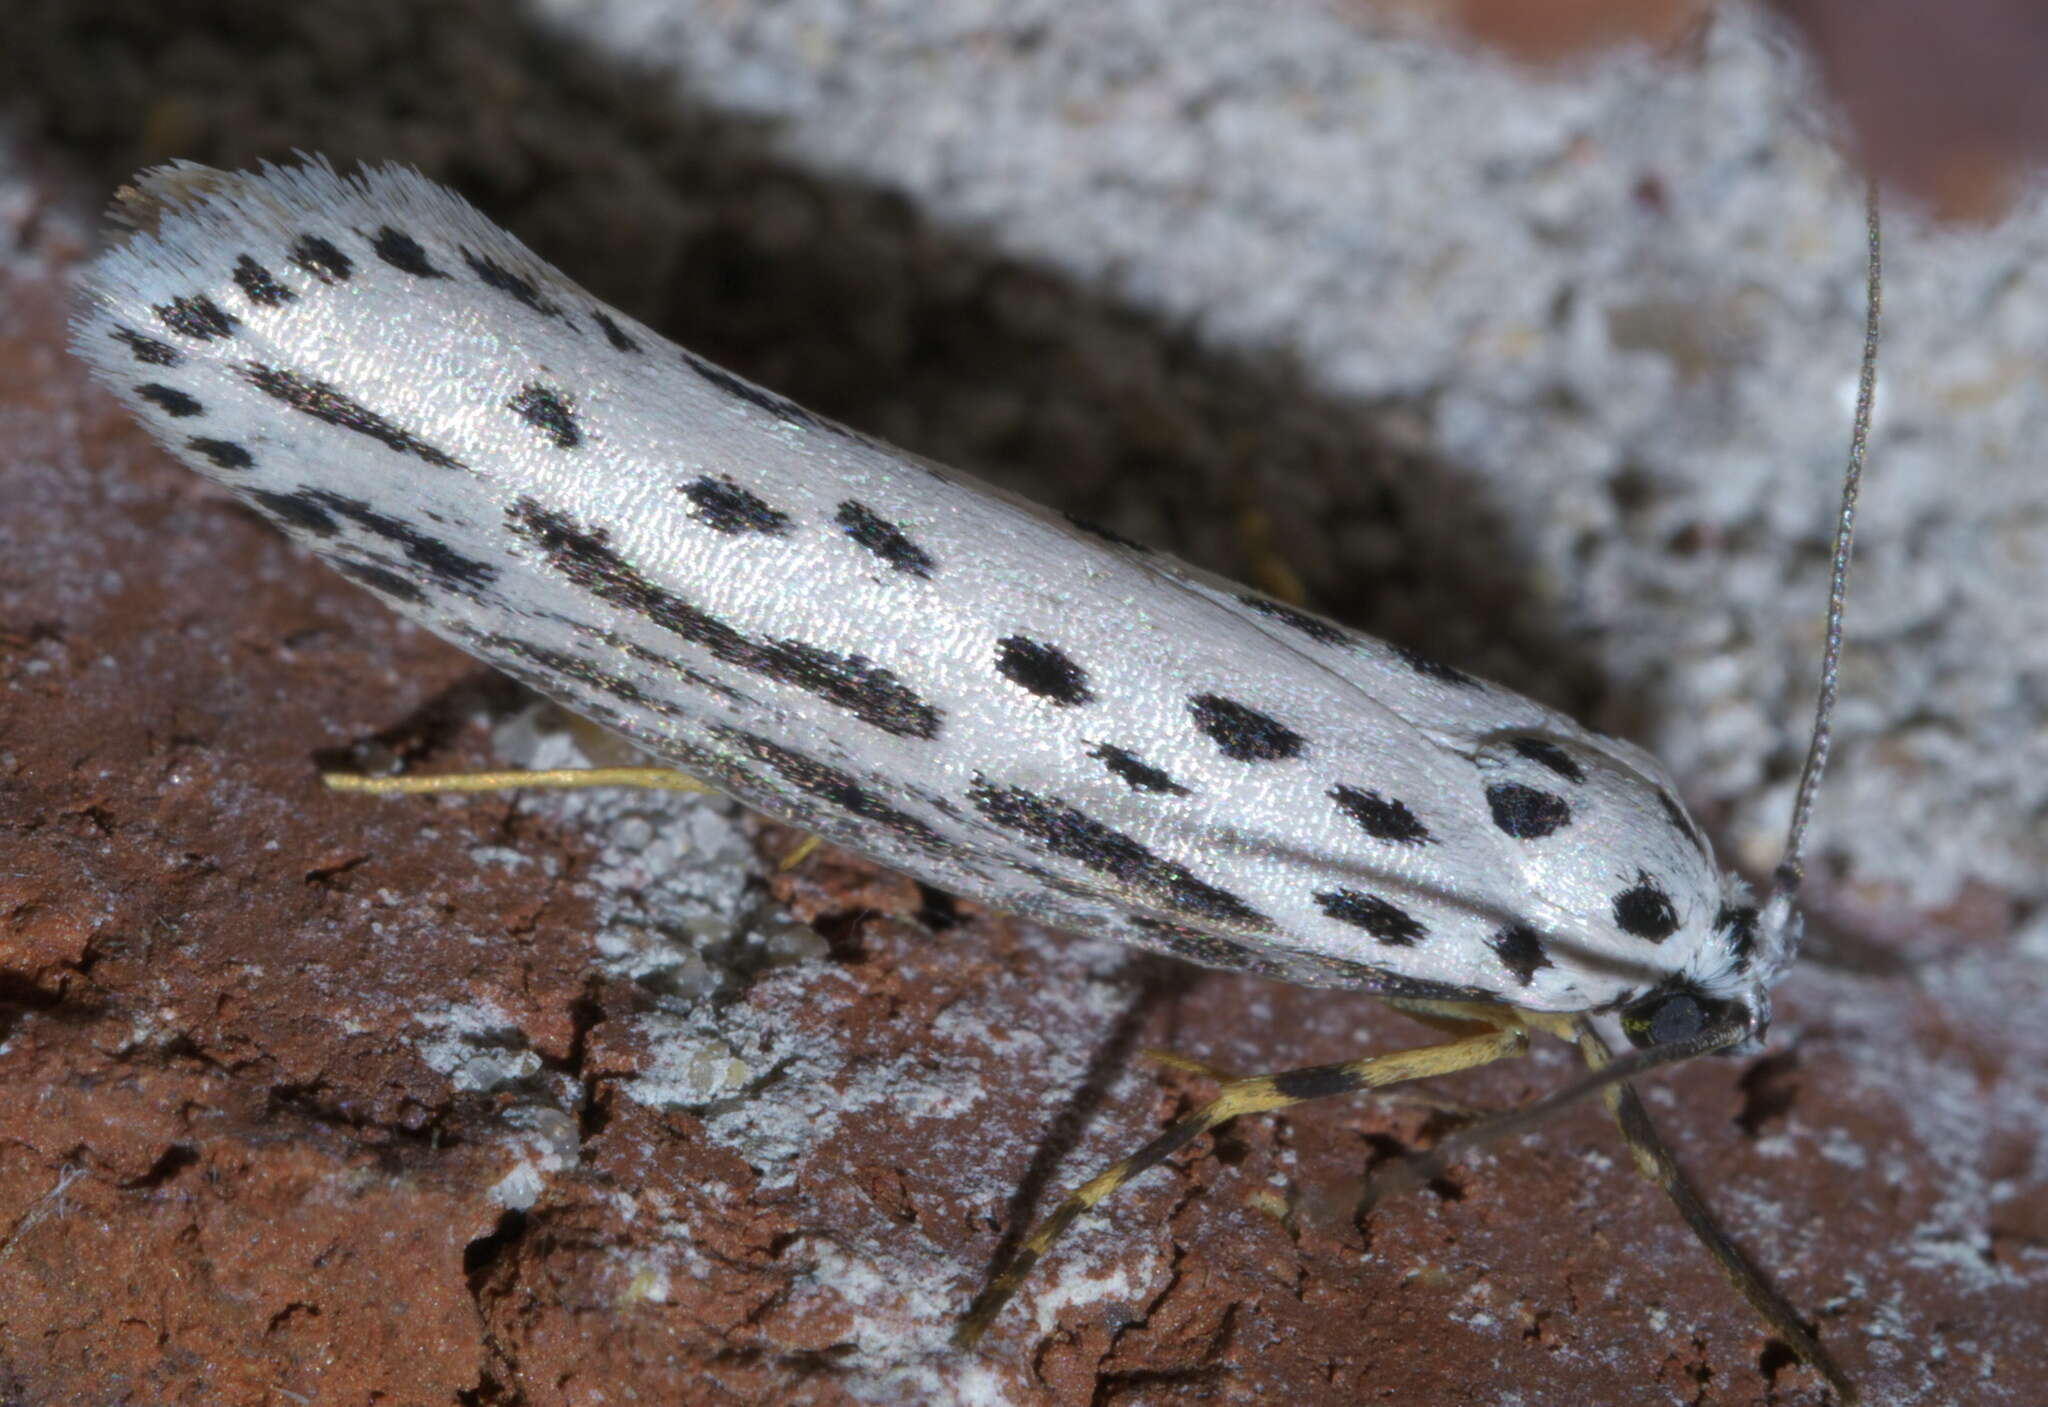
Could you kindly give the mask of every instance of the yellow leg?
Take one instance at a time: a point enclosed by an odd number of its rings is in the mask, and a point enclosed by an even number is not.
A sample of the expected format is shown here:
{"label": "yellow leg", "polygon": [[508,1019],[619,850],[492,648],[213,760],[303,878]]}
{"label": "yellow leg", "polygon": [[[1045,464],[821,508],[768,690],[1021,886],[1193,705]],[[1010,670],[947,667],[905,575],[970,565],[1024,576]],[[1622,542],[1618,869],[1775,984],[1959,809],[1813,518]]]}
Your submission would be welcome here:
{"label": "yellow leg", "polygon": [[953,1338],[957,1347],[973,1347],[1043,1254],[1078,1216],[1201,1135],[1241,1115],[1275,1111],[1301,1103],[1469,1069],[1523,1053],[1529,1035],[1513,1012],[1490,1016],[1497,1026],[1438,1045],[1227,1082],[1212,1100],[1179,1121],[1136,1152],[1114,1164],[1067,1195],[1053,1213],[1031,1230],[1005,1264],[998,1267],[968,1310]]}
{"label": "yellow leg", "polygon": [[386,795],[399,794],[468,793],[525,788],[577,789],[611,787],[624,787],[706,793],[714,789],[681,772],[661,767],[615,767],[609,768],[492,771],[420,776],[367,777],[355,774],[332,772],[322,773],[322,781],[332,790]]}
{"label": "yellow leg", "polygon": [[[1420,1108],[1462,1119],[1476,1119],[1488,1112],[1471,1105],[1446,1099],[1418,1091],[1395,1091],[1378,1092],[1374,1099],[1383,1104]],[[1228,1084],[1239,1078],[1236,1074],[1185,1055],[1158,1047],[1144,1047],[1137,1052],[1138,1057],[1160,1067],[1179,1071],[1210,1080],[1218,1084]]]}
{"label": "yellow leg", "polygon": [[787,872],[796,868],[818,848],[822,841],[815,835],[806,835],[793,850],[780,861],[777,867],[780,872]]}
{"label": "yellow leg", "polygon": [[1306,585],[1281,550],[1272,520],[1263,509],[1248,504],[1237,513],[1240,544],[1250,565],[1252,582],[1269,595],[1288,604],[1304,607],[1309,603],[1309,593]]}

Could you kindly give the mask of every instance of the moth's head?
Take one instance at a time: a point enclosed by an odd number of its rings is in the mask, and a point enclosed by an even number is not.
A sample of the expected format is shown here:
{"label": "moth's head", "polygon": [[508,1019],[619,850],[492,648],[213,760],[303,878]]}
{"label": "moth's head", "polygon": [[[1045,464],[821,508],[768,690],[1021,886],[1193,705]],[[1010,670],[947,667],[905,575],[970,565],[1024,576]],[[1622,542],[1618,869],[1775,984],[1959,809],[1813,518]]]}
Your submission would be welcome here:
{"label": "moth's head", "polygon": [[1737,995],[1717,996],[1685,978],[1669,981],[1621,1009],[1619,1017],[1624,1036],[1637,1048],[1662,1046],[1690,1040],[1713,1028],[1737,1033],[1719,1053],[1749,1053],[1761,1048],[1772,1012],[1768,993],[1760,984]]}
{"label": "moth's head", "polygon": [[1709,929],[1692,948],[1688,965],[1619,1009],[1620,1024],[1628,1040],[1639,1049],[1689,1039],[1710,1028],[1739,1028],[1747,1033],[1722,1053],[1749,1054],[1760,1049],[1771,1019],[1770,988],[1794,960],[1801,935],[1801,920],[1788,899],[1775,894],[1761,909],[1751,899],[1747,884],[1731,874],[1723,879],[1720,903],[1712,913]]}

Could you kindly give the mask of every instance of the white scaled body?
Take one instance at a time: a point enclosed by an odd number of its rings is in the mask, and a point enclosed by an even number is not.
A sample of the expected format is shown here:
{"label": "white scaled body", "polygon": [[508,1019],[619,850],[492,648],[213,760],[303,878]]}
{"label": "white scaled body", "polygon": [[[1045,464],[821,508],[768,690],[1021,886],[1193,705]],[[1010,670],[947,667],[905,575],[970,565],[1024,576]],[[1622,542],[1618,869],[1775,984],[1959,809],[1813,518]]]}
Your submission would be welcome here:
{"label": "white scaled body", "polygon": [[129,210],[146,228],[93,266],[74,344],[100,377],[171,449],[407,616],[751,805],[948,890],[1073,929],[1103,932],[1210,965],[1386,995],[1492,1001],[1554,1013],[1627,1007],[1635,1038],[1667,1040],[1740,1002],[1762,1029],[1768,983],[1790,958],[1790,933],[1761,927],[1650,757],[1519,696],[1024,504],[820,418],[712,366],[590,298],[454,196],[402,168],[345,180],[321,165],[230,176],[187,165],[148,174]]}

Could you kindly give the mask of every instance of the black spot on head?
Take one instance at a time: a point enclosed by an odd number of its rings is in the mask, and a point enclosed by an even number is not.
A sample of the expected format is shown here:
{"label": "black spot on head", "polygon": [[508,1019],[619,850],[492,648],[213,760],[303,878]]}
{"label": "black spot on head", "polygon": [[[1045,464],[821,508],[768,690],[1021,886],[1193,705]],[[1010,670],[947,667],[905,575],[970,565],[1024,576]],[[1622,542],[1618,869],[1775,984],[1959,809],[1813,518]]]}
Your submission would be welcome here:
{"label": "black spot on head", "polygon": [[1508,782],[1488,785],[1486,793],[1493,820],[1500,830],[1516,839],[1531,840],[1546,837],[1569,825],[1572,818],[1569,803],[1560,796],[1518,783]]}
{"label": "black spot on head", "polygon": [[1433,838],[1428,829],[1403,802],[1368,790],[1357,789],[1341,784],[1330,789],[1327,795],[1368,834],[1379,840],[1408,844],[1432,844]]}
{"label": "black spot on head", "polygon": [[1566,749],[1547,739],[1522,735],[1511,740],[1511,745],[1516,753],[1575,784],[1583,783],[1585,778],[1584,768]]}
{"label": "black spot on head", "polygon": [[1171,776],[1162,770],[1145,762],[1133,753],[1109,744],[1100,744],[1089,754],[1105,763],[1108,769],[1135,790],[1182,795],[1190,795],[1188,788],[1175,782]]}
{"label": "black spot on head", "polygon": [[1540,936],[1531,928],[1523,924],[1515,923],[1504,926],[1494,933],[1488,942],[1503,964],[1524,988],[1531,985],[1536,970],[1554,966],[1544,949]]}
{"label": "black spot on head", "polygon": [[791,520],[788,514],[774,508],[730,479],[703,476],[679,488],[694,504],[692,516],[717,531],[728,534],[759,533],[778,536],[787,534]]}
{"label": "black spot on head", "polygon": [[238,257],[232,273],[233,280],[251,302],[263,307],[276,307],[295,300],[297,295],[276,280],[268,270],[251,256],[245,253]]}
{"label": "black spot on head", "polygon": [[402,272],[421,278],[444,279],[448,276],[433,265],[422,245],[410,235],[388,224],[379,227],[371,237],[371,249],[384,262]]}
{"label": "black spot on head", "polygon": [[508,403],[509,407],[548,437],[557,449],[573,449],[580,445],[582,438],[574,413],[573,405],[563,392],[532,382],[520,390]]}
{"label": "black spot on head", "polygon": [[1258,613],[1283,623],[1319,644],[1338,645],[1345,643],[1346,637],[1342,631],[1328,621],[1292,606],[1254,593],[1241,593],[1236,598],[1239,602]]}
{"label": "black spot on head", "polygon": [[1062,515],[1070,525],[1083,532],[1115,545],[1140,554],[1151,555],[1155,550],[1142,543],[1135,541],[1093,521],[1070,513]]}
{"label": "black spot on head", "polygon": [[336,561],[331,565],[342,575],[374,591],[413,605],[423,604],[426,598],[424,592],[417,584],[394,572],[375,564],[347,561]]}
{"label": "black spot on head", "polygon": [[253,462],[252,456],[243,446],[228,440],[203,437],[191,437],[186,442],[186,447],[194,452],[202,455],[222,469],[239,470],[249,468]]}
{"label": "black spot on head", "polygon": [[178,418],[192,417],[202,413],[204,407],[197,399],[179,389],[158,383],[146,383],[135,386],[136,395],[155,405],[167,415]]}
{"label": "black spot on head", "polygon": [[1416,673],[1453,687],[1471,689],[1481,689],[1485,686],[1478,679],[1411,648],[1391,644],[1390,649],[1405,664]]}
{"label": "black spot on head", "polygon": [[332,386],[297,373],[250,362],[239,371],[243,378],[262,392],[315,419],[368,436],[398,453],[409,454],[438,467],[463,468],[461,461],[410,434],[350,398]]}
{"label": "black spot on head", "polygon": [[282,524],[322,538],[332,538],[340,532],[340,526],[334,517],[312,499],[311,490],[287,495],[256,488],[245,491],[248,498]]}
{"label": "black spot on head", "polygon": [[838,505],[834,520],[856,544],[879,557],[897,570],[921,578],[929,579],[936,564],[932,556],[904,533],[899,526],[886,520],[858,501],[846,500]]}
{"label": "black spot on head", "polygon": [[1271,921],[1231,893],[1202,881],[1180,864],[1156,855],[1139,842],[1052,798],[1039,796],[1018,787],[995,787],[979,776],[967,792],[971,804],[993,823],[1027,837],[1052,852],[1112,878],[1150,901],[1177,912],[1261,930],[1270,929]]}
{"label": "black spot on head", "polygon": [[290,262],[325,283],[344,282],[351,277],[354,265],[352,260],[330,241],[318,235],[301,235],[292,245],[289,252]]}
{"label": "black spot on head", "polygon": [[1331,918],[1366,931],[1383,944],[1406,947],[1414,945],[1428,933],[1426,927],[1405,910],[1382,897],[1347,888],[1340,888],[1332,891],[1318,892],[1315,896],[1324,914]]}
{"label": "black spot on head", "polygon": [[1196,727],[1216,744],[1225,756],[1237,761],[1271,761],[1288,759],[1300,755],[1306,743],[1303,737],[1271,717],[1233,700],[1215,694],[1200,694],[1189,697],[1189,705]]}
{"label": "black spot on head", "polygon": [[169,367],[178,365],[182,358],[178,351],[165,343],[138,333],[124,326],[118,326],[113,329],[113,336],[128,346],[135,359],[146,364]]}
{"label": "black spot on head", "polygon": [[1669,822],[1705,857],[1709,853],[1703,836],[1687,814],[1669,792],[1660,787],[1656,793],[1661,807]]}
{"label": "black spot on head", "polygon": [[328,490],[302,490],[304,497],[363,529],[400,547],[406,558],[445,589],[472,595],[496,579],[497,567],[458,553],[452,546],[407,522],[375,510],[367,503]]}
{"label": "black spot on head", "polygon": [[1639,871],[1634,885],[1618,894],[1613,901],[1613,913],[1616,924],[1627,934],[1659,944],[1678,930],[1679,919],[1670,896],[1645,872]]}
{"label": "black spot on head", "polygon": [[612,347],[621,353],[636,354],[642,350],[638,343],[620,327],[616,321],[602,310],[592,310],[590,316],[604,334]]}
{"label": "black spot on head", "polygon": [[940,732],[943,713],[913,692],[891,671],[858,654],[842,655],[801,641],[752,638],[646,578],[611,547],[604,528],[585,529],[568,516],[523,496],[505,511],[511,531],[538,547],[549,565],[578,587],[708,651],[717,659],[811,693],[868,724],[896,736],[935,740]]}
{"label": "black spot on head", "polygon": [[1032,694],[1063,707],[1087,703],[1092,697],[1083,669],[1053,645],[1014,634],[997,641],[995,666],[999,673]]}
{"label": "black spot on head", "polygon": [[1715,930],[1722,935],[1733,958],[1734,972],[1747,973],[1753,961],[1760,912],[1753,906],[1723,904],[1717,913],[1714,923]]}
{"label": "black spot on head", "polygon": [[232,336],[240,322],[204,295],[175,297],[169,304],[154,305],[153,310],[164,324],[175,332],[201,340],[225,339]]}
{"label": "black spot on head", "polygon": [[508,295],[535,312],[552,317],[561,316],[561,309],[541,292],[533,281],[507,269],[490,258],[465,248],[462,252],[465,263],[485,286]]}

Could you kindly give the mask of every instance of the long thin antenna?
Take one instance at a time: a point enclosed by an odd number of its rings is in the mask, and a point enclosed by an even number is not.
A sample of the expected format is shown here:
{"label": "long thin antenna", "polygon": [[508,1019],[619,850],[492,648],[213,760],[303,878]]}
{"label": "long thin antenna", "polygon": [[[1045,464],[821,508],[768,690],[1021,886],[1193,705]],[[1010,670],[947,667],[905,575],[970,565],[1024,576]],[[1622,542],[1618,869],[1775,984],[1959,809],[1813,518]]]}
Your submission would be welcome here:
{"label": "long thin antenna", "polygon": [[1848,581],[1853,549],[1855,518],[1875,395],[1882,296],[1882,265],[1877,183],[1873,177],[1866,189],[1866,224],[1868,245],[1866,329],[1851,441],[1832,549],[1832,566],[1820,684],[1813,729],[1803,766],[1782,857],[1773,876],[1772,904],[1787,903],[1803,881],[1803,850],[1817,792],[1831,752],[1833,715],[1839,692],[1839,672]]}

